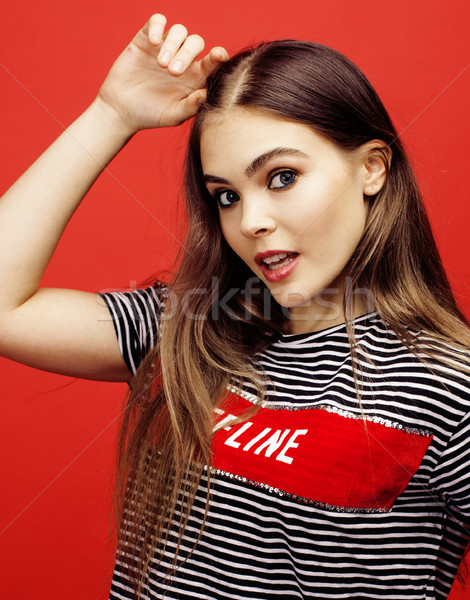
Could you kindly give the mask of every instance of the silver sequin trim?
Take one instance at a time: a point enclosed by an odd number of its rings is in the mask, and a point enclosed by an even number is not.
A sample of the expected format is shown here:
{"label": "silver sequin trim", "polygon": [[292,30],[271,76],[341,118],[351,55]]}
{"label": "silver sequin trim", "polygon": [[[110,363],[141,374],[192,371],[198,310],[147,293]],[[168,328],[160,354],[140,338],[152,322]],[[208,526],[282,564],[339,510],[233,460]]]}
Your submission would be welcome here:
{"label": "silver sequin trim", "polygon": [[[235,480],[258,489],[263,489],[282,498],[284,498],[298,502],[299,504],[313,506],[317,508],[344,513],[383,513],[390,512],[390,508],[364,508],[342,507],[317,501],[293,494],[287,492],[271,485],[262,483],[212,467],[210,467],[210,474],[224,477],[231,480]],[[208,467],[206,466],[203,468],[207,471]]]}
{"label": "silver sequin trim", "polygon": [[347,410],[325,404],[305,404],[301,406],[283,405],[273,405],[268,401],[259,402],[255,396],[247,392],[239,390],[231,385],[226,388],[233,393],[255,404],[259,404],[262,407],[271,410],[286,410],[293,411],[309,409],[320,409],[328,412],[337,414],[343,417],[358,420],[364,420],[402,431],[406,433],[414,434],[426,437],[432,437],[433,433],[430,430],[411,427],[378,416],[360,415]]}

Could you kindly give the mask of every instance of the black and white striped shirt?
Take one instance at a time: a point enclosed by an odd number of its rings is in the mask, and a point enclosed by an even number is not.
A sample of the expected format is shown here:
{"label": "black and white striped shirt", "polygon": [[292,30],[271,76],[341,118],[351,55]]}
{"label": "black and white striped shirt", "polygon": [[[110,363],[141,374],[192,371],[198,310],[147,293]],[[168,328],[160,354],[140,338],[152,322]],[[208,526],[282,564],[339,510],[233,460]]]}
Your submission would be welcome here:
{"label": "black and white striped shirt", "polygon": [[[271,382],[263,408],[247,422],[229,427],[230,418],[254,400],[254,390],[245,384],[241,396],[234,395],[218,411],[221,425],[214,436],[213,493],[204,533],[193,554],[176,573],[170,586],[159,584],[172,560],[152,569],[141,597],[152,599],[210,600],[331,599],[445,600],[470,537],[470,408],[469,377],[434,360],[431,370],[410,353],[375,312],[358,318],[355,324],[361,360],[366,375],[361,390],[362,411],[358,403],[345,325],[339,325],[311,334],[284,335],[259,355],[259,364]],[[123,357],[133,373],[156,340],[159,314],[163,304],[162,292],[152,289],[102,295],[112,313]],[[201,527],[207,490],[203,480],[181,550],[190,550]],[[129,587],[117,561],[111,589],[111,600],[131,598]]]}

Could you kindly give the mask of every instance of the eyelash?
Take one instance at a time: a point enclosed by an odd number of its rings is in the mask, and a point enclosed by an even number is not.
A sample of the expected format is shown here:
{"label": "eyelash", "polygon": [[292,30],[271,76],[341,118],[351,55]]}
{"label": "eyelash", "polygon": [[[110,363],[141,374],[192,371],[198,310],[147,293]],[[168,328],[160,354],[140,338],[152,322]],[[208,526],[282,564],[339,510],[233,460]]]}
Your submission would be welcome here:
{"label": "eyelash", "polygon": [[[281,169],[272,174],[269,178],[269,183],[268,188],[275,191],[284,189],[293,185],[298,177],[298,173],[292,169]],[[234,191],[230,190],[218,190],[213,196],[222,210],[230,207],[239,200],[239,196]],[[273,180],[278,176],[286,174],[293,175],[292,181],[284,185],[273,187],[271,187]],[[227,204],[223,204],[221,199],[223,194],[232,194],[238,198],[234,200]]]}

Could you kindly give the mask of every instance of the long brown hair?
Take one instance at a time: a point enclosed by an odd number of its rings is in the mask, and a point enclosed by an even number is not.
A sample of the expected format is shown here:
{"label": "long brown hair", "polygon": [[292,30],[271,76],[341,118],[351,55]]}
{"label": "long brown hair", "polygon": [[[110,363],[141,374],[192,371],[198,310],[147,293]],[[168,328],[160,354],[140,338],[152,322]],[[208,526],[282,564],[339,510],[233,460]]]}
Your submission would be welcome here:
{"label": "long brown hair", "polygon": [[[367,288],[372,295],[374,308],[410,348],[433,354],[444,353],[442,342],[457,347],[470,347],[468,323],[457,306],[443,268],[413,171],[396,131],[380,99],[361,71],[338,51],[315,43],[286,40],[266,43],[240,53],[221,65],[207,80],[207,100],[194,119],[188,146],[185,179],[188,225],[183,255],[162,317],[160,342],[146,357],[131,384],[119,444],[116,493],[119,533],[118,556],[134,579],[137,597],[151,561],[160,561],[165,551],[173,556],[173,569],[189,555],[179,547],[201,477],[210,478],[211,445],[214,408],[220,401],[229,382],[251,381],[263,397],[263,381],[254,364],[255,353],[270,344],[283,329],[288,316],[272,299],[264,286],[226,244],[219,226],[217,207],[205,188],[200,157],[200,135],[208,114],[235,106],[245,107],[306,125],[349,152],[371,140],[382,140],[393,156],[382,155],[388,171],[385,185],[372,199],[364,234],[349,262],[343,308],[351,344],[353,349],[353,297],[358,288]],[[427,332],[428,340],[423,348],[418,348],[419,336],[410,336],[410,331]],[[179,541],[171,551],[167,542],[171,538]],[[244,294],[247,285],[257,293]],[[430,348],[429,334],[435,345]]]}

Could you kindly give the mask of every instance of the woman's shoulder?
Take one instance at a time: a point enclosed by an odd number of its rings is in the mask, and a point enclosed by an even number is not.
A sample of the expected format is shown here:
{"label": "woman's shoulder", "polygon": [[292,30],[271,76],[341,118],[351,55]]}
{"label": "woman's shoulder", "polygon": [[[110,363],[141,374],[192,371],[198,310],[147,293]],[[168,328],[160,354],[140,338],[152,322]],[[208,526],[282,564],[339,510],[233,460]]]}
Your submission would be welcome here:
{"label": "woman's shoulder", "polygon": [[123,312],[124,315],[135,316],[142,314],[142,310],[158,315],[164,307],[169,291],[168,285],[160,281],[156,281],[148,285],[136,288],[122,288],[106,290],[102,290],[99,295],[109,307],[115,307]]}
{"label": "woman's shoulder", "polygon": [[428,331],[406,328],[402,333],[398,332],[384,319],[377,313],[372,313],[355,324],[355,334],[357,341],[357,352],[368,362],[392,376],[418,382],[425,380],[427,385],[442,389],[450,389],[460,396],[468,398],[470,390],[470,349],[464,345],[450,339],[445,339]]}
{"label": "woman's shoulder", "polygon": [[168,286],[159,280],[145,287],[130,289],[104,290],[100,292],[100,296],[110,311],[121,352],[130,371],[133,375],[147,353],[156,346],[159,336],[161,318],[169,292]]}

